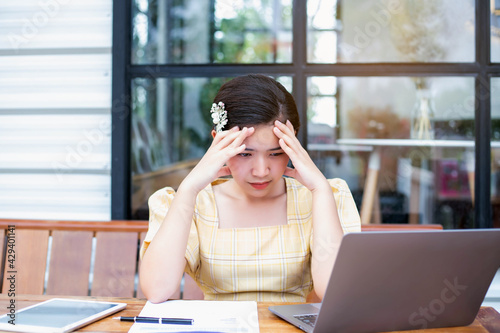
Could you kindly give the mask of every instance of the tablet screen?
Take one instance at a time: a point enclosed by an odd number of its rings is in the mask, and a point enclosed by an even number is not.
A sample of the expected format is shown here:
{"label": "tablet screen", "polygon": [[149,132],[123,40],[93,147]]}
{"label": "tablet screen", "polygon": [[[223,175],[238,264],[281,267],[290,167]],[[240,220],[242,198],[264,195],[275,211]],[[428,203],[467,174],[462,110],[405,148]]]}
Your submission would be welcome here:
{"label": "tablet screen", "polygon": [[[71,327],[78,327],[124,308],[127,304],[66,299],[52,299],[27,308],[18,310],[15,315],[15,326],[24,325],[51,328],[65,329]],[[9,324],[12,318],[8,316],[2,316],[0,319],[0,324],[2,328],[6,327],[5,324]]]}

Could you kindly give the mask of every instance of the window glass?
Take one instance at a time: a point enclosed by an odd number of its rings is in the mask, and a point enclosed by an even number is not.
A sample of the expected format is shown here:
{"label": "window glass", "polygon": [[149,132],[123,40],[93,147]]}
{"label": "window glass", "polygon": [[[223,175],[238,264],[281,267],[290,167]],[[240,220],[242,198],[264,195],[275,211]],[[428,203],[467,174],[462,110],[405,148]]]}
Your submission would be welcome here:
{"label": "window glass", "polygon": [[292,31],[292,0],[229,1],[225,0],[205,1],[186,0],[180,1],[133,0],[132,5],[132,23],[133,29],[132,52],[132,64],[189,64],[212,63],[291,63]]}
{"label": "window glass", "polygon": [[475,55],[474,49],[475,11],[474,0],[419,0],[383,1],[361,0],[354,1],[340,0],[309,0],[307,5],[308,17],[308,61],[312,63],[363,62],[473,62]]}
{"label": "window glass", "polygon": [[493,227],[500,228],[500,78],[495,77],[491,79],[491,112],[492,126],[491,133],[492,137],[491,142],[492,149],[491,162],[491,191],[493,220]]}
{"label": "window glass", "polygon": [[308,108],[307,112],[308,126],[308,143],[334,143],[337,137],[338,123],[338,119],[337,78],[333,77],[312,77],[308,79]]}
{"label": "window glass", "polygon": [[[379,196],[372,213],[370,221],[392,223],[442,223],[445,228],[463,228],[473,226],[473,211],[470,181],[470,161],[474,154],[474,78],[464,77],[310,77],[308,83],[308,150],[327,178],[340,177],[347,181],[361,210],[369,169],[376,169]],[[378,169],[368,162],[378,155]]]}
{"label": "window glass", "polygon": [[491,56],[492,62],[500,62],[500,0],[492,0],[491,3],[492,4],[491,9]]}

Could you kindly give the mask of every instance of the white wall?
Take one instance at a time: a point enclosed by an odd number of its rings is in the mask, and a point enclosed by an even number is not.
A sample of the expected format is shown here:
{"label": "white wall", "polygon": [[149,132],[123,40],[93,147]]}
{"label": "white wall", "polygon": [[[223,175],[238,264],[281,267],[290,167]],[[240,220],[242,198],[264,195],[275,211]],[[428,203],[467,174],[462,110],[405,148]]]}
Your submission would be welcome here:
{"label": "white wall", "polygon": [[111,78],[112,0],[18,0],[0,2],[0,218],[64,219],[69,220],[109,220],[111,213]]}

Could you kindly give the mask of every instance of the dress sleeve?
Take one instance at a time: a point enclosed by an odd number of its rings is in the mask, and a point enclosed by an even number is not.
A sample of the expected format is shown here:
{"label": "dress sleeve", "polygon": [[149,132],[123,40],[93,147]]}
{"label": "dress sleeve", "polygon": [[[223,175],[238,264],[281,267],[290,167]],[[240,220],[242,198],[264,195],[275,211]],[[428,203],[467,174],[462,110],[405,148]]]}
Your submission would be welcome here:
{"label": "dress sleeve", "polygon": [[[148,200],[149,210],[149,228],[140,250],[140,258],[142,259],[147,249],[160,227],[175,196],[175,191],[170,187],[166,187],[155,192]],[[185,256],[187,261],[186,272],[193,276],[199,266],[199,242],[197,229],[195,221],[193,216],[193,221],[191,225]]]}
{"label": "dress sleeve", "polygon": [[332,189],[336,203],[339,217],[342,228],[345,234],[351,232],[361,232],[361,223],[359,214],[354,199],[350,190],[347,184],[344,180],[337,178],[333,179],[328,180]]}
{"label": "dress sleeve", "polygon": [[167,213],[169,207],[175,195],[175,191],[171,187],[167,187],[157,191],[150,197],[148,201],[149,209],[149,225],[147,233],[145,238],[141,246],[140,253],[140,258],[142,259],[149,245],[159,229]]}

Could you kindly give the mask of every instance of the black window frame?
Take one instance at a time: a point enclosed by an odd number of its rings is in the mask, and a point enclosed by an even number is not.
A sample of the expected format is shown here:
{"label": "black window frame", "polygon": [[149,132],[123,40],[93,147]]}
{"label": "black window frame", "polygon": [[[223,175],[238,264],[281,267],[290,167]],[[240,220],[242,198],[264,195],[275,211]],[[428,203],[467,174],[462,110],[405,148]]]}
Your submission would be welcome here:
{"label": "black window frame", "polygon": [[131,63],[131,43],[132,27],[131,12],[132,0],[113,1],[112,108],[112,157],[111,182],[112,186],[111,207],[111,219],[130,220],[131,212],[131,132],[131,83],[134,78],[145,77],[154,78],[215,77],[230,77],[252,73],[261,73],[279,76],[291,76],[293,81],[293,94],[301,114],[301,120],[304,125],[299,137],[302,144],[307,148],[307,121],[306,117],[307,103],[307,78],[313,76],[333,76],[337,77],[356,76],[360,77],[375,76],[431,76],[435,77],[454,76],[466,76],[475,78],[475,202],[474,206],[475,226],[479,228],[489,228],[493,226],[490,189],[491,179],[491,104],[490,86],[492,77],[500,77],[500,64],[491,64],[490,5],[488,1],[475,0],[475,61],[468,63],[354,63],[312,64],[307,62],[307,3],[303,0],[293,0],[293,35],[292,64],[193,64],[135,65]]}

